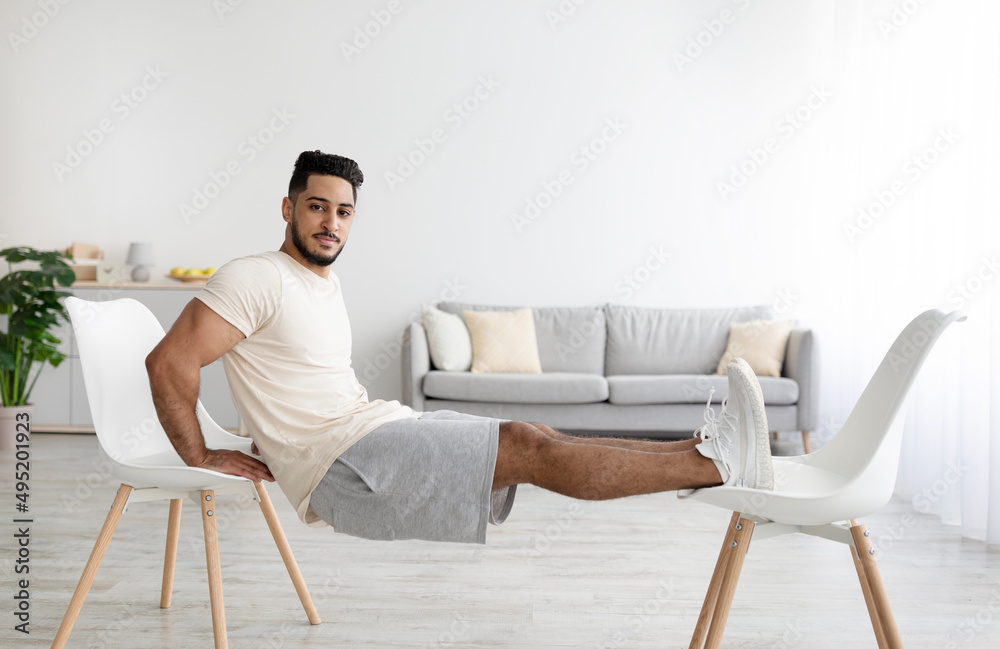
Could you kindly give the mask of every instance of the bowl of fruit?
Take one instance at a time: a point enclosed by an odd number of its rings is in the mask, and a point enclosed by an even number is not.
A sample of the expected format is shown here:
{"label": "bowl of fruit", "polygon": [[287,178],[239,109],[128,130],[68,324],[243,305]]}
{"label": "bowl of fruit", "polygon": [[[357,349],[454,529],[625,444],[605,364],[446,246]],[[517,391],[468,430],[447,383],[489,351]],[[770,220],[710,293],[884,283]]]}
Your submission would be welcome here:
{"label": "bowl of fruit", "polygon": [[208,280],[215,272],[216,268],[212,267],[203,269],[179,267],[173,267],[167,277],[184,282],[203,282]]}

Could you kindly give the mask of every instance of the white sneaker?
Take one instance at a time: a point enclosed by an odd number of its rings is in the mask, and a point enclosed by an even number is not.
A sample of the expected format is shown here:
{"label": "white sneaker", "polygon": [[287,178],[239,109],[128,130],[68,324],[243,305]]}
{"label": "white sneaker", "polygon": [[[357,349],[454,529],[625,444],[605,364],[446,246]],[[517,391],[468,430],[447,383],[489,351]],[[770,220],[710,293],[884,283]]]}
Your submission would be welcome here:
{"label": "white sneaker", "polygon": [[[702,442],[695,447],[702,455],[714,461],[724,484],[731,484],[738,472],[739,448],[738,419],[735,408],[730,407],[730,397],[726,397],[722,403],[722,410],[717,417],[711,406],[711,399],[715,388],[711,388],[704,412],[705,424],[694,432],[694,436],[701,438]],[[677,492],[680,498],[692,495],[696,489],[682,489]]]}
{"label": "white sneaker", "polygon": [[773,467],[770,448],[770,437],[765,412],[765,408],[759,381],[747,362],[741,358],[734,358],[727,366],[730,394],[730,398],[733,402],[738,423],[739,455],[737,477],[733,484],[737,486],[769,490],[773,489]]}

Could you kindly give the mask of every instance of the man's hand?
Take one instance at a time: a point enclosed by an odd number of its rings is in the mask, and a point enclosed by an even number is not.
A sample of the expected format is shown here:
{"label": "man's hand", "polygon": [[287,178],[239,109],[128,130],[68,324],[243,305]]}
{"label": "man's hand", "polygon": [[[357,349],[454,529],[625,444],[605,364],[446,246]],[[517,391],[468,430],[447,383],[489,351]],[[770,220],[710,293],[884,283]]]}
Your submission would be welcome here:
{"label": "man's hand", "polygon": [[189,302],[169,331],[145,359],[154,404],[159,419],[168,438],[180,457],[190,466],[200,466],[257,481],[274,480],[266,466],[256,459],[235,451],[215,451],[207,449],[196,414],[201,369],[216,360],[235,346],[245,336],[238,330],[195,297]]}
{"label": "man's hand", "polygon": [[212,470],[249,479],[255,482],[265,481],[274,483],[274,479],[267,466],[262,462],[241,452],[233,450],[218,450],[208,449],[204,461],[196,467]]}

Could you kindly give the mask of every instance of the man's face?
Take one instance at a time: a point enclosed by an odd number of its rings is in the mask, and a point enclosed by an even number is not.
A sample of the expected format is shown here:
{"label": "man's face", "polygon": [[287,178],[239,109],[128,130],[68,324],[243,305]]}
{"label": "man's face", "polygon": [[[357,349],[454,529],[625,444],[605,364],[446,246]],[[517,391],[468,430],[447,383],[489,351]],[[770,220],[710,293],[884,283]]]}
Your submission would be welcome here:
{"label": "man's face", "polygon": [[285,251],[311,270],[323,276],[328,276],[328,267],[339,255],[347,240],[355,212],[352,185],[347,181],[337,176],[312,174],[308,179],[306,188],[297,198],[294,204],[286,196],[282,203],[283,218],[289,224],[286,230]]}

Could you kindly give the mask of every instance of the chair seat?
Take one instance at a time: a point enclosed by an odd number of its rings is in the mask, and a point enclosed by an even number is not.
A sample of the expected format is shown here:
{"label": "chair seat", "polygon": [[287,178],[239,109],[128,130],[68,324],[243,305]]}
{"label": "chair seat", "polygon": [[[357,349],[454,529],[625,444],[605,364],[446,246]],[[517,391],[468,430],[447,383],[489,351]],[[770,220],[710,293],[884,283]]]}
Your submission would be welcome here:
{"label": "chair seat", "polygon": [[774,522],[792,525],[820,525],[863,517],[882,506],[878,494],[861,494],[852,489],[847,476],[805,463],[802,458],[773,458],[776,489],[772,491],[737,487],[716,487],[697,490],[689,497],[709,504]]}
{"label": "chair seat", "polygon": [[187,491],[210,489],[215,489],[235,483],[250,481],[245,478],[185,465],[178,455],[173,450],[131,458],[126,462],[113,462],[113,476],[136,489],[151,487],[157,487],[168,490]]}
{"label": "chair seat", "polygon": [[129,466],[163,468],[189,468],[181,459],[176,452],[170,451],[166,451],[131,458],[125,463]]}

